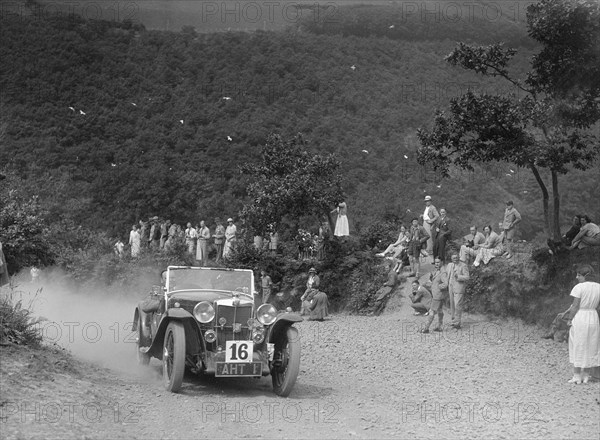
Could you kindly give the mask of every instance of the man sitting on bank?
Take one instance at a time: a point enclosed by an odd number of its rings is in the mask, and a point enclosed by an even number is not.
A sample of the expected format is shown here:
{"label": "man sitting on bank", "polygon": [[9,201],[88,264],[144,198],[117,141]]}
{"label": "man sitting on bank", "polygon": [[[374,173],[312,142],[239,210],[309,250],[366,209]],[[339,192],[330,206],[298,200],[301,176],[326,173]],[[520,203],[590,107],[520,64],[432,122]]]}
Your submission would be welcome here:
{"label": "man sitting on bank", "polygon": [[480,247],[484,244],[486,239],[484,235],[478,231],[476,226],[470,226],[470,233],[463,237],[463,243],[461,246],[459,254],[459,259],[464,262],[468,264],[471,257],[475,257]]}

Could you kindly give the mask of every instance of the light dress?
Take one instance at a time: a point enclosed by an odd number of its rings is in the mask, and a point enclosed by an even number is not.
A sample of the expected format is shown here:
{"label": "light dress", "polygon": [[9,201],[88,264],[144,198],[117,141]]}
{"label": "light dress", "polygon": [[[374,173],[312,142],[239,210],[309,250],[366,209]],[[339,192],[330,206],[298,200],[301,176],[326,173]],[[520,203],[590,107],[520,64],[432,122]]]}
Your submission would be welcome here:
{"label": "light dress", "polygon": [[334,232],[334,236],[349,236],[349,225],[347,215],[347,206],[345,202],[341,202],[337,208],[338,214]]}
{"label": "light dress", "polygon": [[600,284],[595,282],[586,281],[578,284],[571,291],[570,296],[576,298],[580,298],[580,306],[578,311],[572,320],[572,325],[569,332],[569,360],[576,368],[588,368],[600,366],[600,321],[596,309],[600,303]]}

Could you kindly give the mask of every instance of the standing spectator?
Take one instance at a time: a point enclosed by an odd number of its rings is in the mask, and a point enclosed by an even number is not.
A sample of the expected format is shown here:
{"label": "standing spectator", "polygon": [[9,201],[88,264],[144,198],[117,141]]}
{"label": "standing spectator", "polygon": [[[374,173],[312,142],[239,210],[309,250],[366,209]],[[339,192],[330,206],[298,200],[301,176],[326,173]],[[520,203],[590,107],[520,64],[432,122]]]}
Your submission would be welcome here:
{"label": "standing spectator", "polygon": [[122,258],[124,253],[124,246],[125,246],[122,240],[119,238],[113,247],[114,252],[117,257]]}
{"label": "standing spectator", "polygon": [[208,243],[211,235],[209,229],[206,225],[203,219],[200,223],[200,227],[198,231],[198,242],[196,254],[196,258],[198,261],[200,266],[206,266],[208,261]]}
{"label": "standing spectator", "polygon": [[131,249],[131,256],[135,258],[138,257],[140,252],[141,238],[140,234],[139,234],[137,225],[133,224],[131,232],[130,230],[129,244]]}
{"label": "standing spectator", "polygon": [[437,220],[439,218],[439,214],[436,208],[432,203],[432,199],[431,196],[427,195],[424,200],[426,205],[423,215],[423,226],[425,230],[428,235],[426,252],[433,253],[433,239],[431,230],[432,226]]}
{"label": "standing spectator", "polygon": [[470,226],[470,233],[463,237],[463,242],[460,249],[459,254],[459,259],[464,262],[468,264],[471,257],[475,257],[480,247],[484,244],[486,239],[485,235],[477,231],[477,226]]}
{"label": "standing spectator", "polygon": [[424,227],[419,225],[417,218],[413,218],[410,230],[409,232],[410,240],[408,244],[408,251],[412,272],[408,275],[409,277],[416,276],[418,280],[420,276],[420,255],[422,246],[426,243],[429,238],[429,236]]}
{"label": "standing spectator", "polygon": [[586,280],[593,272],[592,266],[586,264],[578,266],[576,276],[578,283],[572,290],[570,294],[574,299],[572,305],[564,314],[571,322],[571,327],[569,333],[569,361],[574,365],[574,376],[567,382],[577,384],[589,382],[591,369],[600,366],[600,324],[597,310],[600,304],[600,284]]}
{"label": "standing spectator", "polygon": [[174,245],[178,238],[180,238],[180,234],[182,231],[182,229],[178,224],[174,223],[169,225],[168,234],[167,241],[166,239],[165,245],[165,249],[169,249]]}
{"label": "standing spectator", "polygon": [[9,277],[8,270],[4,253],[3,252],[2,242],[0,240],[0,287],[9,283]]}
{"label": "standing spectator", "polygon": [[40,281],[40,277],[41,271],[38,267],[37,264],[33,266],[32,266],[30,270],[31,280],[32,283],[37,283]]}
{"label": "standing spectator", "polygon": [[425,314],[427,317],[431,305],[431,301],[432,297],[430,291],[423,286],[422,287],[417,279],[412,282],[412,292],[409,298],[412,302],[411,307],[416,311],[412,314],[416,315]]}
{"label": "standing spectator", "polygon": [[445,209],[441,207],[440,212],[440,216],[433,225],[432,228],[435,232],[435,241],[433,245],[433,255],[434,261],[438,257],[444,264],[446,257],[446,245],[447,241],[451,239],[451,230],[449,221],[446,215],[447,214]]}
{"label": "standing spectator", "polygon": [[263,236],[261,235],[255,235],[253,239],[253,243],[254,247],[257,251],[261,251],[263,249],[264,243]]}
{"label": "standing spectator", "polygon": [[189,254],[194,255],[195,252],[196,242],[198,238],[198,234],[196,228],[192,227],[191,222],[187,222],[187,227],[185,231],[185,239],[187,250]]}
{"label": "standing spectator", "polygon": [[216,227],[214,236],[214,241],[216,248],[216,262],[220,262],[223,255],[223,251],[225,235],[225,229],[222,224],[221,220],[219,218],[215,218]]}
{"label": "standing spectator", "polygon": [[267,274],[265,270],[261,270],[261,277],[262,299],[262,303],[265,304],[269,302],[269,299],[271,295],[272,289],[273,284],[270,276]]}
{"label": "standing spectator", "polygon": [[335,226],[334,235],[340,237],[349,236],[349,225],[347,215],[347,205],[344,200],[337,205],[339,206],[330,213],[337,213],[337,218]]}
{"label": "standing spectator", "polygon": [[521,216],[519,212],[513,207],[513,202],[509,200],[506,202],[506,206],[502,228],[504,232],[504,236],[506,251],[508,255],[505,257],[509,259],[512,258],[512,242],[515,236],[516,226],[521,220]]}
{"label": "standing spectator", "polygon": [[152,223],[149,236],[149,243],[152,249],[156,251],[160,248],[160,237],[161,235],[159,222],[159,218],[156,216],[151,219]]}
{"label": "standing spectator", "polygon": [[573,249],[577,248],[581,249],[587,247],[596,246],[600,246],[600,227],[592,222],[589,216],[583,215],[581,218],[581,227],[579,232],[574,238],[572,244],[569,249]]}
{"label": "standing spectator", "polygon": [[167,240],[169,236],[169,228],[171,224],[171,220],[167,220],[161,224],[160,227],[160,249],[163,250],[165,246]]}
{"label": "standing spectator", "polygon": [[278,249],[279,241],[279,235],[277,231],[276,231],[273,226],[272,229],[269,233],[268,249],[272,254],[276,254]]}
{"label": "standing spectator", "polygon": [[451,259],[451,263],[448,264],[446,269],[448,284],[448,289],[450,300],[451,315],[452,321],[451,326],[457,329],[461,329],[461,321],[463,301],[463,297],[466,287],[466,282],[470,279],[468,266],[463,262],[460,261],[457,254],[452,254]]}
{"label": "standing spectator", "polygon": [[223,253],[223,257],[228,258],[232,251],[237,240],[236,233],[237,233],[237,229],[234,223],[232,218],[227,218],[228,225],[225,231],[225,241]]}
{"label": "standing spectator", "polygon": [[429,333],[429,328],[437,314],[438,317],[438,325],[432,330],[440,332],[442,331],[444,311],[443,310],[444,291],[448,285],[446,273],[441,264],[441,261],[438,257],[434,262],[435,268],[429,277],[429,285],[432,295],[432,300],[430,312],[425,328],[422,331],[422,333]]}
{"label": "standing spectator", "polygon": [[140,247],[145,247],[148,245],[149,237],[149,223],[142,220],[139,220],[139,224],[138,231],[139,232],[141,241],[140,242]]}

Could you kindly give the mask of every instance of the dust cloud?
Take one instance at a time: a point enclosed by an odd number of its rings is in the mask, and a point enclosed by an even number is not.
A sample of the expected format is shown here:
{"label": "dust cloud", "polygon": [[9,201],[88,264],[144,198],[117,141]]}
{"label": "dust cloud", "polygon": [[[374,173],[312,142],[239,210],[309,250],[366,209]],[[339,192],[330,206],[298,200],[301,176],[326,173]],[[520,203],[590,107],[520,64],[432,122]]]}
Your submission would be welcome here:
{"label": "dust cloud", "polygon": [[143,282],[141,288],[136,287],[134,291],[117,293],[108,288],[97,287],[80,290],[71,283],[57,270],[45,269],[42,277],[37,282],[32,282],[27,272],[15,277],[14,300],[21,300],[24,307],[29,307],[35,316],[44,318],[38,326],[46,344],[55,344],[66,349],[79,358],[122,373],[135,374],[143,368],[137,365],[135,354],[135,334],[132,329],[135,306],[148,290],[147,285],[151,285],[152,281]]}

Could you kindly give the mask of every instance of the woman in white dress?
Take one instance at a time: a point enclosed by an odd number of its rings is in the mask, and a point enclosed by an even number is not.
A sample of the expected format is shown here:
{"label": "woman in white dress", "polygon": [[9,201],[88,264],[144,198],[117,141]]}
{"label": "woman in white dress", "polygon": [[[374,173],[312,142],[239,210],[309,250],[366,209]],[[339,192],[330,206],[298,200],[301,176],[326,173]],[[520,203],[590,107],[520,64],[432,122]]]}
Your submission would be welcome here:
{"label": "woman in white dress", "polygon": [[593,368],[600,366],[600,322],[597,310],[600,304],[600,283],[585,280],[594,272],[590,265],[582,265],[577,268],[577,279],[579,283],[572,289],[570,296],[575,298],[570,308],[565,312],[565,316],[570,319],[571,327],[569,333],[569,361],[574,365],[574,376],[568,382],[578,384],[589,382],[590,373]]}
{"label": "woman in white dress", "polygon": [[131,250],[131,256],[135,258],[136,257],[138,256],[140,252],[141,238],[140,234],[139,234],[137,225],[133,225],[131,230],[130,232],[129,243]]}
{"label": "woman in white dress", "polygon": [[337,213],[337,219],[334,232],[334,235],[339,237],[344,236],[349,236],[349,225],[347,215],[347,206],[345,202],[341,202],[336,209],[331,212],[333,213]]}

